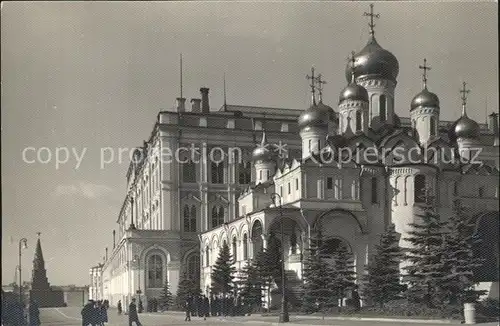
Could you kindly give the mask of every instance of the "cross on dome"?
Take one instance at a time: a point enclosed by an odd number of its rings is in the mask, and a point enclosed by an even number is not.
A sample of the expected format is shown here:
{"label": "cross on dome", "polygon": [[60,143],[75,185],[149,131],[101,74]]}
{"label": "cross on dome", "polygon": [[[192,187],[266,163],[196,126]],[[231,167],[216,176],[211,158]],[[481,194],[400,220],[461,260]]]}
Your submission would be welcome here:
{"label": "cross on dome", "polygon": [[419,65],[419,69],[422,69],[423,71],[423,80],[424,88],[427,89],[427,71],[432,69],[431,68],[430,66],[427,66],[427,61],[425,57],[424,59],[424,65]]}
{"label": "cross on dome", "polygon": [[315,76],[315,69],[313,66],[311,69],[311,76],[307,75],[306,74],[306,78],[307,80],[311,80],[311,84],[310,84],[312,96],[312,105],[316,105],[315,94],[315,90],[316,86],[315,84],[317,80]]}
{"label": "cross on dome", "polygon": [[351,76],[351,83],[355,83],[355,66],[356,62],[355,53],[356,55],[355,51],[351,51],[351,56],[348,57],[347,60],[350,64]]}
{"label": "cross on dome", "polygon": [[380,14],[375,14],[373,13],[373,9],[374,5],[372,4],[370,4],[370,13],[365,12],[364,11],[363,16],[369,16],[370,18],[370,22],[368,25],[370,28],[370,34],[373,38],[375,33],[374,30],[375,25],[374,22],[374,18],[380,18]]}
{"label": "cross on dome", "polygon": [[322,103],[322,99],[323,85],[328,83],[321,78],[324,77],[320,74],[316,77],[316,81],[318,85],[318,87],[317,85],[319,96],[319,102]]}
{"label": "cross on dome", "polygon": [[467,94],[470,93],[470,90],[466,88],[467,83],[465,82],[463,82],[463,87],[459,92],[463,95],[461,96],[462,102],[462,116],[467,116],[466,111],[467,98]]}

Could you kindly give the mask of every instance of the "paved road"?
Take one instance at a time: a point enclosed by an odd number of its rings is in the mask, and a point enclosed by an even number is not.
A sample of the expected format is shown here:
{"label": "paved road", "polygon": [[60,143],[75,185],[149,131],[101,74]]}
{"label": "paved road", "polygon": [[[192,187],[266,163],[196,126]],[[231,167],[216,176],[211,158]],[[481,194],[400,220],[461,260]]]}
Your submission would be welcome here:
{"label": "paved road", "polygon": [[[277,325],[277,317],[263,317],[259,315],[255,315],[248,317],[209,317],[205,322],[202,318],[196,317],[192,317],[191,323],[185,322],[183,313],[178,313],[170,312],[163,314],[154,314],[144,313],[139,315],[141,322],[144,326],[151,326],[184,325],[188,324],[203,325],[217,325],[221,326],[226,325],[263,326]],[[397,326],[401,325],[416,326],[420,325],[425,326],[445,326],[448,324],[419,324],[403,321],[399,322],[365,321],[339,320],[329,320],[313,319],[305,317],[291,316],[289,325],[312,325],[347,326]],[[70,326],[81,325],[80,307],[66,307],[64,308],[47,308],[41,309],[41,320],[43,326]],[[124,315],[118,316],[115,309],[109,309],[109,322],[105,326],[128,326],[128,316]],[[482,326],[497,326],[497,322],[496,323],[482,324]]]}

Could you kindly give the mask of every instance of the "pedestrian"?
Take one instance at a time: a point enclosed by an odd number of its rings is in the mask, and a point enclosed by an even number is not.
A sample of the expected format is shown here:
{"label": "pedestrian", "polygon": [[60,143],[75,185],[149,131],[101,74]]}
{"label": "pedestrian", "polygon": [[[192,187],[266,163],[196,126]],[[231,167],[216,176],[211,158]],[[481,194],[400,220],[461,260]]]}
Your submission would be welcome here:
{"label": "pedestrian", "polygon": [[118,314],[121,315],[122,313],[122,304],[120,299],[117,304],[117,306]]}
{"label": "pedestrian", "polygon": [[82,321],[82,326],[87,326],[90,324],[94,326],[93,316],[94,304],[93,300],[89,299],[87,304],[85,305],[81,311]]}
{"label": "pedestrian", "polygon": [[193,298],[189,297],[186,299],[185,306],[185,315],[186,313],[185,321],[191,321],[191,317],[192,303],[192,299]]}
{"label": "pedestrian", "polygon": [[29,325],[32,326],[38,326],[41,324],[40,319],[40,314],[38,304],[36,301],[37,300],[31,300],[29,307]]}
{"label": "pedestrian", "polygon": [[132,326],[133,321],[136,325],[137,326],[142,326],[142,325],[139,320],[138,316],[137,307],[135,303],[136,299],[134,298],[132,298],[132,300],[129,306],[128,317],[129,315],[129,326]]}
{"label": "pedestrian", "polygon": [[107,312],[108,306],[106,299],[101,306],[101,315],[100,313],[101,318],[101,322],[103,326],[105,325],[103,324],[108,322],[108,316]]}
{"label": "pedestrian", "polygon": [[206,320],[206,318],[210,316],[210,305],[208,297],[207,298],[204,294],[203,299],[202,307],[203,306],[204,320]]}

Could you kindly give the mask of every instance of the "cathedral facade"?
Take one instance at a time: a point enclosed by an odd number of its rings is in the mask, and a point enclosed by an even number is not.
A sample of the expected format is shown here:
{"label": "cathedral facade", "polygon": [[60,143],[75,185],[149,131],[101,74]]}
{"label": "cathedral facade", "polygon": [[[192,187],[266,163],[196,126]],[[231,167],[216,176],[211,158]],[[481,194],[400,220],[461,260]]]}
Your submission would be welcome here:
{"label": "cathedral facade", "polygon": [[479,250],[487,260],[478,281],[494,296],[498,296],[499,140],[498,116],[492,112],[488,124],[480,124],[468,117],[468,90],[465,82],[457,95],[462,97],[461,117],[456,121],[441,121],[439,97],[427,87],[427,62],[423,60],[423,88],[408,104],[409,118],[399,117],[394,111],[399,64],[397,58],[377,42],[372,24],[366,47],[354,54],[346,68],[346,84],[334,109],[322,102],[322,76],[311,73],[311,106],[303,110],[224,105],[218,110],[210,110],[208,88],[200,88],[201,98],[193,98],[189,109],[184,98],[178,98],[176,110],[159,112],[150,138],[135,152],[127,174],[128,188],[117,222],[117,233],[113,232],[113,249],[102,265],[102,296],[115,306],[119,299],[126,308],[131,297],[140,296],[145,304],[148,298],[159,297],[165,280],[169,282],[171,292],[175,294],[180,279],[188,278],[198,282],[203,293],[208,294],[211,283],[211,272],[224,241],[230,248],[235,267],[240,270],[261,250],[266,248],[269,235],[273,233],[284,238],[285,268],[291,284],[300,284],[304,262],[303,255],[311,238],[320,230],[333,251],[339,246],[346,246],[354,257],[356,273],[360,276],[381,234],[391,222],[401,236],[400,245],[405,248],[410,223],[416,222],[431,197],[433,206],[443,220],[452,215],[455,205],[461,205],[477,225],[476,233],[485,240]]}

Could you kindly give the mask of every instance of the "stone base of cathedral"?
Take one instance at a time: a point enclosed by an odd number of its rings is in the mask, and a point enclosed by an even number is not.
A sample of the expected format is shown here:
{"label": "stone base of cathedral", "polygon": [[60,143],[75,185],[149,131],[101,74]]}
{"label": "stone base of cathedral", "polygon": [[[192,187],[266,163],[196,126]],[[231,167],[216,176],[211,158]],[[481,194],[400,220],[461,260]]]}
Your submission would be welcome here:
{"label": "stone base of cathedral", "polygon": [[40,308],[55,307],[61,307],[65,306],[64,295],[63,291],[59,290],[48,289],[46,290],[30,290],[30,299],[35,300],[38,304]]}

